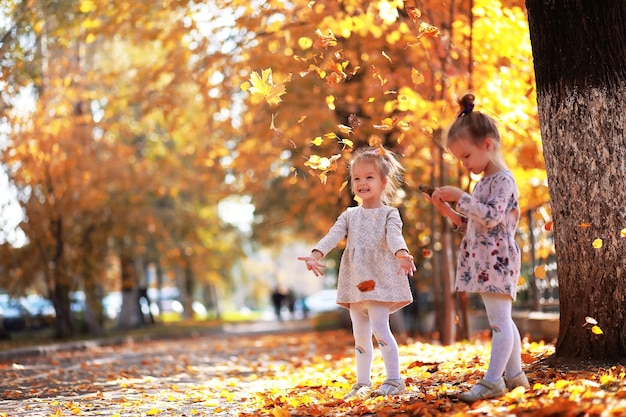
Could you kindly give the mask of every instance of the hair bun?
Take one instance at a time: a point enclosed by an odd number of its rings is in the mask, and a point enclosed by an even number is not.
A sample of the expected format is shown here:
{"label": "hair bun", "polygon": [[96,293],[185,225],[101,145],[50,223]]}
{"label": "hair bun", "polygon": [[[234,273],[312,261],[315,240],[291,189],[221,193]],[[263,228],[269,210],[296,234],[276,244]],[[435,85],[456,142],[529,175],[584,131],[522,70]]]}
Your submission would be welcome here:
{"label": "hair bun", "polygon": [[460,111],[457,117],[460,117],[464,115],[468,114],[472,112],[474,107],[475,96],[473,94],[469,93],[463,96],[458,102],[460,107]]}

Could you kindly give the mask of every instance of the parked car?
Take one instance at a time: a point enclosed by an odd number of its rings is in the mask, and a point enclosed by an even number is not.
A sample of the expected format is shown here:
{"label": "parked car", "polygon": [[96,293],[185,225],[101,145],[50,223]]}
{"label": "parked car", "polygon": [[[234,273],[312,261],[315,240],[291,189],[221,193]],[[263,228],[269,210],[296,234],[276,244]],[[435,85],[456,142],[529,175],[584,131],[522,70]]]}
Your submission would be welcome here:
{"label": "parked car", "polygon": [[2,319],[4,328],[9,331],[18,331],[30,328],[32,321],[31,314],[24,304],[18,299],[13,298],[6,294],[0,294],[0,318]]}
{"label": "parked car", "polygon": [[304,298],[303,307],[309,316],[312,318],[314,327],[319,328],[351,328],[351,323],[348,310],[340,306],[336,303],[337,293],[337,289],[325,289],[312,294]]}
{"label": "parked car", "polygon": [[336,302],[337,294],[337,289],[324,289],[305,297],[304,301],[305,307],[304,307],[309,313],[313,314],[323,312],[335,311],[341,308]]}
{"label": "parked car", "polygon": [[41,328],[51,326],[53,326],[56,315],[56,311],[52,302],[52,301],[38,294],[30,294],[23,299],[25,306],[29,311],[32,318],[32,324],[33,328]]}

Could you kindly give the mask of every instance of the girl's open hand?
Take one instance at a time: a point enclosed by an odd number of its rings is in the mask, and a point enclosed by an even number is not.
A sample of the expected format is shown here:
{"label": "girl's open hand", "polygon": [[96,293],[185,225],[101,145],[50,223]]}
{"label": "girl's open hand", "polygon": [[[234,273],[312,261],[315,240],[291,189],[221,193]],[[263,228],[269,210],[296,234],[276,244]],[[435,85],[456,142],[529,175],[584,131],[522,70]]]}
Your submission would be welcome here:
{"label": "girl's open hand", "polygon": [[402,255],[396,257],[399,261],[399,266],[398,273],[402,273],[405,275],[413,276],[414,273],[417,269],[414,263],[412,255]]}
{"label": "girl's open hand", "polygon": [[325,265],[321,264],[318,259],[312,256],[304,256],[302,257],[298,257],[298,260],[306,261],[305,262],[308,270],[314,272],[315,276],[319,276],[323,275],[323,270],[325,267]]}

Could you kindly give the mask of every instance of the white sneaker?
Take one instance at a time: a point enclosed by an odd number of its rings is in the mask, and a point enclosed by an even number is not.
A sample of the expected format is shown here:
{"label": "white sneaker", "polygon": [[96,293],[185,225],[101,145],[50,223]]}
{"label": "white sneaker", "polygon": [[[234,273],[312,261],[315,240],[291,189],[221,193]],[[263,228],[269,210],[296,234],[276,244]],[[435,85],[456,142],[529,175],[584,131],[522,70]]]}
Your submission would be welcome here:
{"label": "white sneaker", "polygon": [[490,382],[483,380],[480,381],[469,391],[459,394],[458,397],[461,401],[470,402],[479,400],[498,397],[506,393],[507,389],[503,378],[499,378],[499,380],[495,382]]}
{"label": "white sneaker", "polygon": [[372,383],[363,384],[365,383],[357,383],[353,385],[353,386],[350,392],[346,394],[343,398],[345,400],[356,398],[365,398],[369,396],[372,388]]}
{"label": "white sneaker", "polygon": [[398,395],[406,392],[406,383],[402,380],[391,380],[387,379],[382,383],[380,387],[372,392],[370,396],[377,396]]}
{"label": "white sneaker", "polygon": [[504,377],[505,384],[508,390],[510,391],[517,387],[521,386],[529,390],[530,385],[525,373],[522,371],[515,376],[510,378]]}

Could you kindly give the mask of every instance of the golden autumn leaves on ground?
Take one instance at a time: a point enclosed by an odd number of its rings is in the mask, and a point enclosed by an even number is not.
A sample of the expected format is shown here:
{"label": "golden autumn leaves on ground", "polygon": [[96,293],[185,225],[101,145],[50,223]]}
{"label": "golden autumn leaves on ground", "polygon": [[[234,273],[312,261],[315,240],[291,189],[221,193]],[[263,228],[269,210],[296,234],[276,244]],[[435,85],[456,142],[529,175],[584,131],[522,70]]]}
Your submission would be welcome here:
{"label": "golden autumn leaves on ground", "polygon": [[[346,330],[232,336],[222,334],[108,346],[94,346],[83,351],[63,352],[48,357],[22,358],[0,364],[0,374],[3,384],[0,400],[0,416],[236,416],[241,417],[264,416],[272,417],[303,416],[494,416],[498,415],[535,416],[616,416],[626,414],[626,369],[622,367],[551,368],[543,362],[554,350],[550,343],[523,341],[524,368],[531,383],[529,391],[518,388],[500,398],[468,404],[457,401],[455,395],[471,386],[484,375],[490,347],[488,332],[474,337],[473,341],[444,346],[424,341],[402,341],[400,348],[401,369],[408,386],[408,394],[394,398],[371,398],[343,401],[342,397],[355,381],[354,347],[352,335]],[[380,384],[384,376],[383,361],[376,350],[372,374],[374,384]]]}

